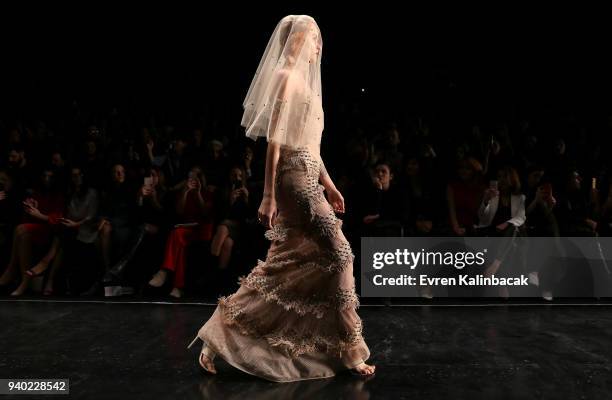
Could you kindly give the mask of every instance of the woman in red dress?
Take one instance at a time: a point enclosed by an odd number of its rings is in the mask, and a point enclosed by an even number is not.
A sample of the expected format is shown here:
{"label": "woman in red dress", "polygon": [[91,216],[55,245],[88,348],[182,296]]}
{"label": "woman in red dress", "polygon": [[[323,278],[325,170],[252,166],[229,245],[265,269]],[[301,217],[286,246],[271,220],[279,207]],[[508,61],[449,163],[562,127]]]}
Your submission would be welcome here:
{"label": "woman in red dress", "polygon": [[172,230],[167,241],[163,263],[160,269],[148,283],[154,287],[160,287],[164,285],[169,272],[173,273],[173,286],[170,295],[176,298],[182,297],[182,292],[185,282],[185,259],[187,246],[196,241],[211,241],[213,233],[213,198],[212,193],[206,190],[206,181],[202,169],[196,166],[191,169],[182,189],[177,193],[176,206],[177,223]]}

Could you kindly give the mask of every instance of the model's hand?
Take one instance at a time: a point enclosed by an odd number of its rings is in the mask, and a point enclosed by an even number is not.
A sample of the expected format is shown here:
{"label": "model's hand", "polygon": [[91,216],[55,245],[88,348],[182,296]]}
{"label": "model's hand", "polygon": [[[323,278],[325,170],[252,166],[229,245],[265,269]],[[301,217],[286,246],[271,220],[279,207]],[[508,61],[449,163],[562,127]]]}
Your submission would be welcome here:
{"label": "model's hand", "polygon": [[264,197],[259,208],[258,213],[258,217],[261,224],[268,229],[272,228],[275,222],[276,215],[277,211],[276,200],[271,197]]}
{"label": "model's hand", "polygon": [[336,189],[331,189],[333,190],[328,191],[328,200],[329,202],[332,206],[335,212],[340,213],[344,213],[345,211],[344,199],[340,192]]}

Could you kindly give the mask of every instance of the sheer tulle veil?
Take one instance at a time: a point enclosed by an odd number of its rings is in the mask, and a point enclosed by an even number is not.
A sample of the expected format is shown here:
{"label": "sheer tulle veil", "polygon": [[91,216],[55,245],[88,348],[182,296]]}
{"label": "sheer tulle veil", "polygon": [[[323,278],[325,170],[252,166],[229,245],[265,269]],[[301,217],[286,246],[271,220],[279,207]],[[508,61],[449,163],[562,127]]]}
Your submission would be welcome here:
{"label": "sheer tulle veil", "polygon": [[308,146],[320,143],[323,121],[321,82],[321,65],[322,43],[321,33],[317,24],[312,17],[304,15],[290,15],[283,18],[277,25],[267,45],[243,104],[244,112],[241,123],[246,129],[246,136],[254,140],[260,137],[266,137],[268,141],[273,141],[292,147]]}

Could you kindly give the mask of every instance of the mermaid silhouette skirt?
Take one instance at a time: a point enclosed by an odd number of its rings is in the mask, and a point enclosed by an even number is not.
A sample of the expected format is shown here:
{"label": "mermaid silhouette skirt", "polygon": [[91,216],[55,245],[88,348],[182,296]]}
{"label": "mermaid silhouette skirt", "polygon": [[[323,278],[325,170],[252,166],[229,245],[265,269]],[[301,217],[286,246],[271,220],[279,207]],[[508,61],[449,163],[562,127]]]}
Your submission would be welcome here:
{"label": "mermaid silhouette skirt", "polygon": [[275,185],[278,212],[274,227],[266,232],[265,236],[271,243],[265,261],[257,259],[257,264],[248,275],[239,278],[240,288],[232,295],[220,297],[212,317],[202,326],[192,344],[200,338],[210,350],[220,356],[231,365],[247,373],[275,382],[286,382],[330,377],[342,370],[353,367],[369,359],[370,352],[362,336],[362,322],[356,311],[359,305],[353,273],[354,255],[341,229],[342,221],[336,217],[324,194],[323,186],[319,184],[319,173],[323,167],[321,161],[306,149],[292,149],[282,146],[278,163]]}

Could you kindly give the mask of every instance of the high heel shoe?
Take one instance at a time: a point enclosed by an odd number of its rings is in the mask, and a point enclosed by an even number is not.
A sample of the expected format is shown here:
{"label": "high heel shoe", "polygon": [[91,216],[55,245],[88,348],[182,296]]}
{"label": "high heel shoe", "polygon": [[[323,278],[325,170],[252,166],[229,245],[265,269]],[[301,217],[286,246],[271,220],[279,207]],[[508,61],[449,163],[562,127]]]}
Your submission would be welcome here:
{"label": "high heel shoe", "polygon": [[167,271],[163,269],[158,270],[148,283],[149,285],[153,287],[158,288],[162,287],[165,283],[167,278]]}
{"label": "high heel shoe", "polygon": [[204,345],[200,353],[199,358],[199,363],[203,370],[208,373],[214,375],[218,374],[214,366],[213,359],[208,355],[209,353],[209,348],[205,345]]}
{"label": "high heel shoe", "polygon": [[27,292],[28,288],[22,288],[20,285],[18,288],[13,291],[13,292],[9,295],[13,297],[17,297],[21,296]]}
{"label": "high heel shoe", "polygon": [[[213,361],[216,355],[207,345],[203,340],[202,342],[202,348],[199,354],[198,362],[202,368],[205,372],[213,375],[217,374]],[[191,348],[196,342],[200,337],[196,336],[193,341],[189,344],[187,348]],[[213,367],[208,369],[207,365],[208,364]],[[208,362],[202,360],[204,359],[208,359]]]}
{"label": "high heel shoe", "polygon": [[35,270],[40,264],[39,262],[37,265],[32,268],[26,270],[25,272],[28,276],[33,277],[37,277],[43,275],[47,270],[49,266],[49,263],[46,263],[44,269],[41,270],[43,271],[35,272]]}

